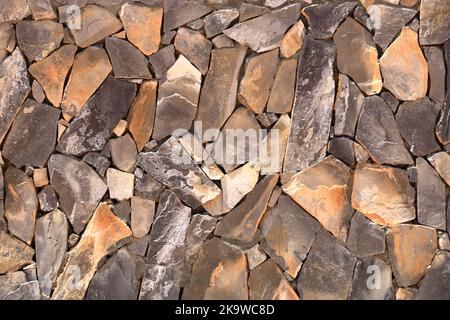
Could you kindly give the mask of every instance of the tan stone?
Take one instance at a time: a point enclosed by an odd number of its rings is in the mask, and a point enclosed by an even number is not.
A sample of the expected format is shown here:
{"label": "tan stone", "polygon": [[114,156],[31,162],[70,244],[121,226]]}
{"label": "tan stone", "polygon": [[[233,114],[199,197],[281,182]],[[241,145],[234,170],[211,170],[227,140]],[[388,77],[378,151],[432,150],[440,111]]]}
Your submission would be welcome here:
{"label": "tan stone", "polygon": [[[74,249],[70,252],[68,261],[63,271],[59,277],[56,288],[51,299],[58,300],[79,300],[83,299],[91,280],[95,273],[99,265],[107,255],[109,255],[126,243],[133,233],[122,220],[113,214],[106,203],[101,203],[94,213],[86,228],[79,242]],[[79,281],[74,282],[75,279]]]}
{"label": "tan stone", "polygon": [[2,230],[0,230],[0,274],[12,272],[19,270],[20,268],[33,262],[32,259],[34,255],[34,249],[13,237],[8,234]]}
{"label": "tan stone", "polygon": [[119,14],[126,32],[128,40],[146,55],[150,55],[156,52],[159,47],[161,39],[161,26],[163,14],[163,8],[152,8],[135,5],[124,4]]}
{"label": "tan stone", "polygon": [[428,64],[419,45],[418,38],[418,34],[408,27],[404,27],[398,38],[388,47],[383,55],[380,59],[380,63],[384,81],[384,87],[396,96],[397,99],[407,101],[416,100],[422,98],[427,94],[428,86]]}
{"label": "tan stone", "polygon": [[415,200],[415,189],[410,185],[407,172],[401,169],[372,164],[359,164],[355,172],[354,176],[352,198],[352,207],[357,210],[373,221],[381,225],[393,225],[413,220],[416,216],[415,208],[414,204]]}
{"label": "tan stone", "polygon": [[433,155],[428,158],[428,159],[438,173],[445,182],[450,186],[450,155],[446,152],[440,152],[438,153]]}
{"label": "tan stone", "polygon": [[33,172],[33,177],[34,183],[37,188],[45,186],[49,184],[48,176],[47,172],[47,168],[35,168]]}
{"label": "tan stone", "polygon": [[333,156],[329,156],[317,164],[302,171],[295,175],[286,183],[282,186],[282,190],[314,217],[329,231],[335,236],[339,237],[352,217],[353,210],[351,206],[350,199],[352,187],[352,171],[345,164]]}
{"label": "tan stone", "polygon": [[134,184],[134,175],[131,173],[124,172],[113,168],[109,168],[106,174],[110,197],[119,201],[122,201],[130,198],[133,196]]}
{"label": "tan stone", "polygon": [[116,136],[121,137],[125,132],[128,124],[126,120],[121,119],[113,131],[113,132]]}
{"label": "tan stone", "polygon": [[63,112],[69,116],[69,119],[77,114],[92,95],[98,88],[112,70],[112,68],[107,54],[105,50],[97,47],[90,47],[76,55],[73,65],[72,71],[64,92],[63,100],[61,106]]}
{"label": "tan stone", "polygon": [[142,238],[149,233],[153,221],[155,210],[155,201],[150,200],[143,198],[135,197],[131,197],[131,229],[135,238]]}
{"label": "tan stone", "polygon": [[288,58],[292,56],[298,52],[302,48],[303,44],[303,38],[302,40],[304,29],[304,23],[300,20],[290,28],[284,36],[281,42],[280,47],[280,51],[283,57]]}
{"label": "tan stone", "polygon": [[53,53],[48,57],[30,66],[29,71],[32,76],[37,80],[42,87],[48,99],[55,107],[59,107],[62,99],[65,81],[68,73],[74,61],[74,57],[77,50],[77,47],[73,45],[65,45]]}
{"label": "tan stone", "polygon": [[273,85],[271,89],[269,99],[267,105],[267,112],[278,113],[286,113],[291,112],[293,105],[296,83],[297,66],[298,60],[293,58],[291,59],[282,60],[278,67],[275,77]]}

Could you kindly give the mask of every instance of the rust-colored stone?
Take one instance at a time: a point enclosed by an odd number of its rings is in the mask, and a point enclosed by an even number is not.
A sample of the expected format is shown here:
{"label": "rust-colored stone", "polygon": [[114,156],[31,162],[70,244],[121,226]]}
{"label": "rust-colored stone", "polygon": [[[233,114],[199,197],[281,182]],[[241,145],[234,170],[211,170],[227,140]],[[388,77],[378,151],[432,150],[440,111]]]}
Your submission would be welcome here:
{"label": "rust-colored stone", "polygon": [[34,251],[33,248],[16,239],[0,229],[0,274],[12,272],[19,270],[20,268],[24,266],[32,263],[32,259],[34,255]]}
{"label": "rust-colored stone", "polygon": [[284,36],[281,42],[280,46],[280,50],[283,57],[288,58],[292,56],[298,52],[302,48],[303,44],[303,40],[304,26],[303,22],[300,20],[290,28]]}

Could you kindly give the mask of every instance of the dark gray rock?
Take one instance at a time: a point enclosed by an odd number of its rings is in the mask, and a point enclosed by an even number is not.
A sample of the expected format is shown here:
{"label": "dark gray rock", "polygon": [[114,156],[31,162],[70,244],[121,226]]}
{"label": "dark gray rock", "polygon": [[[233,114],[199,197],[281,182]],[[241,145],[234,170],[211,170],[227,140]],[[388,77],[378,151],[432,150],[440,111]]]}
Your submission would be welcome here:
{"label": "dark gray rock", "polygon": [[94,167],[99,174],[103,177],[105,176],[106,171],[109,167],[110,165],[110,161],[99,153],[95,152],[89,152],[83,157],[83,161],[90,165]]}
{"label": "dark gray rock", "polygon": [[337,158],[342,161],[349,166],[353,168],[355,167],[355,154],[354,141],[346,137],[334,137],[329,141],[328,148],[328,152],[335,156]]}
{"label": "dark gray rock", "polygon": [[51,185],[47,185],[39,192],[38,197],[40,208],[41,211],[48,212],[52,211],[57,209],[58,205],[58,200],[55,192],[52,186]]}
{"label": "dark gray rock", "polygon": [[450,268],[450,252],[440,251],[435,256],[430,268],[428,268],[417,295],[416,298],[418,300],[450,300],[450,292],[448,289],[450,285],[450,278],[448,275]]}
{"label": "dark gray rock", "polygon": [[173,44],[163,48],[149,57],[149,61],[152,67],[157,79],[165,80],[167,71],[175,62],[175,53]]}
{"label": "dark gray rock", "polygon": [[150,235],[147,235],[142,238],[138,239],[139,238],[134,238],[133,240],[128,246],[129,251],[136,255],[143,257],[145,257],[147,252],[147,247],[148,249]]}
{"label": "dark gray rock", "polygon": [[213,10],[210,7],[200,4],[190,2],[183,0],[174,2],[168,7],[164,5],[164,32],[177,28],[189,22],[197,19],[207,14]]}
{"label": "dark gray rock", "polygon": [[156,180],[149,174],[144,174],[142,178],[138,179],[136,179],[135,186],[135,190],[138,192],[143,194],[145,198],[155,201],[158,201],[160,195],[165,188],[165,186]]}
{"label": "dark gray rock", "polygon": [[16,272],[0,276],[0,300],[40,300],[41,296],[38,281],[27,281],[25,272]]}
{"label": "dark gray rock", "polygon": [[395,97],[393,94],[388,91],[384,91],[380,93],[380,95],[391,108],[394,113],[396,113],[399,105],[400,103]]}
{"label": "dark gray rock", "polygon": [[366,10],[362,5],[357,5],[354,10],[353,15],[354,15],[354,19],[364,26],[367,29],[371,31],[375,28],[374,27],[369,15]]}
{"label": "dark gray rock", "polygon": [[130,199],[127,199],[120,202],[119,202],[112,207],[112,210],[116,216],[117,216],[127,223],[129,226],[131,223],[131,204]]}
{"label": "dark gray rock", "polygon": [[429,79],[430,83],[429,96],[430,98],[441,106],[442,106],[445,100],[445,81],[446,77],[444,57],[442,49],[438,47],[434,47],[430,46],[424,48],[424,53],[428,63],[429,73],[430,78]]}
{"label": "dark gray rock", "polygon": [[[437,136],[441,143],[445,145],[450,144],[450,90],[447,91],[444,104],[442,110],[440,118],[436,127],[436,132]],[[448,89],[450,86],[450,39],[444,44],[444,57],[447,68],[446,85]]]}
{"label": "dark gray rock", "polygon": [[369,257],[358,261],[355,271],[352,290],[350,296],[350,300],[392,300],[394,296],[392,278],[392,273],[390,265],[381,259],[374,257]]}
{"label": "dark gray rock", "polygon": [[195,214],[192,218],[187,231],[186,240],[186,259],[187,263],[192,264],[196,260],[202,245],[213,232],[215,228],[217,223],[217,219],[205,214]]}
{"label": "dark gray rock", "polygon": [[366,257],[384,254],[386,249],[385,242],[385,235],[384,231],[380,226],[368,219],[363,215],[356,211],[351,221],[349,232],[346,245],[358,258],[366,258]]}
{"label": "dark gray rock", "polygon": [[236,9],[224,9],[218,10],[213,12],[205,17],[203,21],[204,24],[205,34],[207,38],[211,38],[219,34],[224,30],[231,24],[238,19],[239,15],[239,11]]}
{"label": "dark gray rock", "polygon": [[207,73],[209,66],[212,44],[201,32],[195,31],[185,28],[178,29],[174,44],[177,51],[185,55],[188,60],[204,75]]}

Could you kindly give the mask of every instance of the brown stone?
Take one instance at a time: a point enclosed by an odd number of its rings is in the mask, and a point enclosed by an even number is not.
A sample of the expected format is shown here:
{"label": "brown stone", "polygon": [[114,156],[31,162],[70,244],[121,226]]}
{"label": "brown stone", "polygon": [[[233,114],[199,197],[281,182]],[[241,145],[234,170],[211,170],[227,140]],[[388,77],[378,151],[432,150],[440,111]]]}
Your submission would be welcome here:
{"label": "brown stone", "polygon": [[450,253],[445,251],[439,251],[434,258],[430,268],[427,269],[425,276],[421,284],[417,294],[417,300],[446,300],[450,299],[448,288],[450,284],[447,275],[447,271],[450,265]]}
{"label": "brown stone", "polygon": [[303,40],[304,26],[303,22],[300,20],[290,28],[284,36],[281,42],[280,47],[280,51],[283,57],[288,58],[292,56],[298,52],[302,48],[303,44]]}
{"label": "brown stone", "polygon": [[166,73],[175,62],[176,61],[175,56],[175,51],[173,45],[169,45],[164,47],[155,53],[149,56],[149,61],[152,66],[154,72],[157,79],[161,79],[163,82],[166,78]]}
{"label": "brown stone", "polygon": [[429,78],[429,97],[434,101],[440,105],[443,105],[445,98],[445,84],[446,80],[445,63],[442,49],[438,47],[434,47],[430,46],[424,48],[424,53],[428,63],[430,80]]}
{"label": "brown stone", "polygon": [[155,202],[144,198],[132,197],[131,200],[131,229],[135,238],[141,238],[145,236],[150,230],[152,224],[155,211]]}
{"label": "brown stone", "polygon": [[380,66],[378,62],[378,53],[370,32],[357,22],[351,18],[347,18],[337,30],[333,38],[337,49],[337,63],[339,71],[347,75],[354,80],[361,89],[368,95],[378,94],[382,88],[382,79],[380,71]]}
{"label": "brown stone", "polygon": [[146,55],[150,55],[156,52],[159,47],[161,39],[161,28],[163,13],[163,9],[159,8],[152,8],[129,4],[124,4],[120,12],[120,17],[124,26],[128,40]]}
{"label": "brown stone", "polygon": [[260,169],[260,165],[256,165],[251,163],[249,163],[225,175],[221,179],[221,184],[223,195],[223,201],[225,206],[231,209],[234,208],[237,203],[249,193],[253,190],[258,181]]}
{"label": "brown stone", "polygon": [[343,137],[335,136],[329,141],[328,148],[328,152],[343,162],[350,167],[353,168],[355,167],[355,142],[349,138],[342,136]]}
{"label": "brown stone", "polygon": [[50,20],[58,18],[54,10],[50,1],[51,0],[28,0],[28,4],[31,10],[32,14],[34,20]]}
{"label": "brown stone", "polygon": [[172,1],[174,3],[169,5],[166,1],[164,8],[164,31],[167,32],[174,29],[186,24],[203,16],[207,14],[213,10],[209,7],[200,3],[194,3],[183,0]]}
{"label": "brown stone", "polygon": [[399,286],[404,287],[415,285],[423,276],[427,268],[431,263],[437,248],[437,237],[436,230],[431,228],[417,225],[399,225],[391,227],[387,235],[387,243],[389,251],[389,255],[395,279]]}
{"label": "brown stone", "polygon": [[224,9],[220,10],[214,11],[205,17],[203,21],[204,22],[205,34],[207,38],[211,38],[214,36],[220,34],[224,30],[239,17],[239,11],[236,9]]}
{"label": "brown stone", "polygon": [[373,221],[381,225],[394,225],[413,220],[416,216],[414,204],[415,200],[415,190],[409,183],[408,175],[406,171],[400,169],[371,164],[359,164],[355,172],[353,184],[352,201],[353,208],[357,210]]}
{"label": "brown stone", "polygon": [[408,27],[404,27],[400,35],[386,50],[380,60],[381,69],[384,80],[384,87],[395,95],[396,99],[407,101],[416,100],[422,98],[427,94],[428,88],[428,65],[421,49],[419,45],[417,33]]}
{"label": "brown stone", "polygon": [[[86,229],[77,245],[70,253],[69,258],[65,267],[58,279],[56,287],[51,299],[58,300],[80,300],[84,298],[90,282],[102,260],[126,243],[132,234],[131,230],[127,227],[125,223],[113,214],[106,203],[101,203],[94,213]],[[74,283],[74,275],[78,281]]]}
{"label": "brown stone", "polygon": [[364,258],[372,256],[384,254],[386,249],[385,244],[385,232],[381,227],[367,218],[359,212],[355,212],[350,225],[348,237],[346,243],[347,248],[351,250],[359,258]]}
{"label": "brown stone", "polygon": [[89,5],[82,9],[81,16],[81,29],[70,29],[75,42],[79,47],[84,48],[94,44],[119,31],[123,27],[119,19],[110,11],[102,7],[95,5]]}
{"label": "brown stone", "polygon": [[178,29],[174,44],[177,51],[186,56],[186,57],[204,76],[208,71],[212,46],[212,43],[200,32],[196,31],[183,27]]}
{"label": "brown stone", "polygon": [[249,3],[243,3],[240,7],[239,23],[259,16],[260,16],[270,12],[270,9],[266,8],[266,7],[253,4]]}
{"label": "brown stone", "polygon": [[31,14],[31,12],[27,0],[3,0],[0,9],[0,22],[14,22],[22,20]]}
{"label": "brown stone", "polygon": [[438,153],[433,155],[428,158],[428,159],[438,173],[445,182],[450,186],[450,155],[446,152],[440,152]]}
{"label": "brown stone", "polygon": [[450,39],[450,0],[422,0],[420,6],[420,45],[427,45],[440,44]]}
{"label": "brown stone", "polygon": [[245,74],[240,83],[238,98],[239,102],[248,107],[254,113],[259,114],[263,112],[269,96],[269,92],[274,78],[278,61],[278,56],[279,50],[276,49],[269,52],[255,56],[249,60],[245,70]]}
{"label": "brown stone", "polygon": [[267,112],[280,113],[286,113],[291,112],[293,104],[295,92],[297,67],[298,60],[294,58],[290,59],[282,60],[278,66],[274,81],[271,89],[270,94],[267,105]]}
{"label": "brown stone", "polygon": [[0,274],[14,272],[27,265],[33,263],[32,259],[34,255],[34,249],[13,237],[8,234],[2,230],[0,230]]}
{"label": "brown stone", "polygon": [[127,127],[136,143],[139,153],[143,149],[145,145],[149,140],[153,131],[156,106],[156,95],[157,81],[146,81],[141,84],[138,94],[131,107],[127,119],[128,123]]}

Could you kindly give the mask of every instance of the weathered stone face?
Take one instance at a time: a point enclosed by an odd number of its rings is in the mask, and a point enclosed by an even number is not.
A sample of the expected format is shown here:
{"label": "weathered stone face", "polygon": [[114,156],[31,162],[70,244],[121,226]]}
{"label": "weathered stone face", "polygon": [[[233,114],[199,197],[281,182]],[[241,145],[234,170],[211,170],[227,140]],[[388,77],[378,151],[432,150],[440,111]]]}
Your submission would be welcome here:
{"label": "weathered stone face", "polygon": [[201,33],[187,28],[180,28],[177,33],[174,44],[177,51],[184,55],[204,76],[208,72],[210,59],[210,55],[212,47],[212,43]]}
{"label": "weathered stone face", "polygon": [[350,299],[355,300],[389,300],[393,299],[393,292],[392,273],[390,265],[381,259],[369,257],[359,261],[355,267],[355,271],[352,290],[350,295]]}
{"label": "weathered stone face", "polygon": [[417,300],[446,300],[449,298],[447,289],[449,284],[449,280],[445,275],[448,269],[450,260],[449,253],[445,251],[439,251],[434,258],[430,268],[426,272],[425,276],[417,294]]}
{"label": "weathered stone face", "polygon": [[450,39],[450,2],[446,0],[439,1],[435,0],[425,0],[420,2],[420,43],[423,45],[441,44]]}
{"label": "weathered stone face", "polygon": [[0,230],[0,273],[5,273],[14,272],[18,270],[24,266],[32,263],[34,254],[33,248],[27,245],[13,237],[8,234],[2,230]]}
{"label": "weathered stone face", "polygon": [[267,104],[267,112],[280,113],[285,113],[290,112],[293,106],[294,97],[296,82],[297,66],[298,62],[297,59],[291,58],[293,59],[282,60],[277,69],[272,87],[270,91],[270,95]]}
{"label": "weathered stone face", "polygon": [[450,155],[446,152],[439,152],[429,157],[428,159],[431,164],[435,169],[441,177],[447,184],[448,185],[450,185]]}

